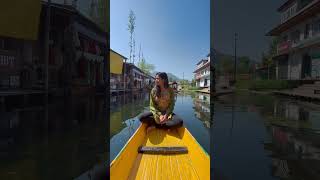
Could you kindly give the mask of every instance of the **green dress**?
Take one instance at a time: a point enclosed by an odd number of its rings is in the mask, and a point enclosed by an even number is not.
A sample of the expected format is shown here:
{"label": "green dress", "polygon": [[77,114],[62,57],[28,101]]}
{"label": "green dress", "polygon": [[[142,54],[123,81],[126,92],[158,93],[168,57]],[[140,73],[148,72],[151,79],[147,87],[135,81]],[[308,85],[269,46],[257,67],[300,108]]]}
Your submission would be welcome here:
{"label": "green dress", "polygon": [[160,124],[160,115],[168,114],[167,115],[169,120],[170,118],[171,120],[175,103],[174,92],[172,89],[173,88],[168,88],[166,91],[162,92],[160,98],[156,97],[156,90],[154,87],[151,91],[150,96],[150,110],[152,113],[156,123],[159,124]]}

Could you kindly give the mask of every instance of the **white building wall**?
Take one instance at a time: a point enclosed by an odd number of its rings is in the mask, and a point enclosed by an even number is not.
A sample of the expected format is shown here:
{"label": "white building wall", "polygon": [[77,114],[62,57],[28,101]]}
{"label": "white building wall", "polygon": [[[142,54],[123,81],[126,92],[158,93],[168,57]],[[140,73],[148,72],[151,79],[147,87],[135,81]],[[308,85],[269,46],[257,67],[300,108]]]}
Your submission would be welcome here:
{"label": "white building wall", "polygon": [[288,62],[289,68],[288,75],[288,79],[295,80],[300,79],[301,77],[301,69],[302,57],[301,53],[297,52],[296,53],[290,54],[289,57],[289,64]]}
{"label": "white building wall", "polygon": [[204,79],[201,78],[200,81],[200,87],[204,87]]}
{"label": "white building wall", "polygon": [[[210,76],[205,76],[201,78],[199,84],[198,83],[197,87],[209,87],[210,85]],[[205,86],[205,81],[207,78],[207,83]]]}
{"label": "white building wall", "polygon": [[200,81],[198,80],[196,80],[196,87],[200,87]]}
{"label": "white building wall", "polygon": [[293,5],[281,14],[281,23],[282,23],[286,21],[294,15],[297,11],[297,2],[293,3]]}
{"label": "white building wall", "polygon": [[[320,77],[320,58],[318,57],[314,58],[312,58],[311,61],[312,66],[311,71],[311,76],[317,78],[315,77]],[[318,48],[314,47],[316,48],[311,48],[310,53],[310,55],[316,55],[314,54],[320,55],[320,48]]]}
{"label": "white building wall", "polygon": [[[314,30],[314,26],[318,26],[320,25],[316,24],[320,19],[320,13],[318,13],[318,14],[307,20],[302,22],[299,24],[291,28],[285,32],[280,35],[282,38],[287,35],[288,36],[288,40],[292,42],[292,48],[303,45],[306,42],[313,39],[319,38],[317,41],[320,41],[320,32],[315,32]],[[290,52],[289,54],[288,65],[288,79],[296,80],[297,79],[301,79],[301,72],[303,55],[307,54],[311,56],[312,54],[319,53],[320,49],[318,48],[313,48],[309,47],[303,50],[299,50],[295,49],[295,50]],[[311,60],[312,67],[311,70],[311,76],[313,77],[320,76],[320,64],[319,60]],[[292,40],[291,34],[298,30],[300,31],[299,37],[300,41],[296,43],[293,43]],[[308,36],[305,40],[305,30],[306,24],[310,24],[309,33],[308,31]],[[277,65],[276,70],[277,77],[279,77],[279,69]]]}

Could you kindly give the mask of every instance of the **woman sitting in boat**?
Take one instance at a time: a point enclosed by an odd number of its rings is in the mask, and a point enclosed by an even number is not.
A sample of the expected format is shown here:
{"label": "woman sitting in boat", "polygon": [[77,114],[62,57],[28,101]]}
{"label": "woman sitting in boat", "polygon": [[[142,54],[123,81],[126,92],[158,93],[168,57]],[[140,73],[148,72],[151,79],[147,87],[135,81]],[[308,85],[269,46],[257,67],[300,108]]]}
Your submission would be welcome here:
{"label": "woman sitting in boat", "polygon": [[145,112],[139,115],[139,120],[144,123],[147,123],[149,127],[147,128],[148,133],[151,129],[157,128],[170,129],[174,128],[181,127],[183,123],[182,119],[177,116],[173,111],[175,103],[175,97],[173,89],[169,87],[168,77],[166,73],[162,72],[156,73],[155,82],[155,87],[151,90],[150,97],[150,112]]}

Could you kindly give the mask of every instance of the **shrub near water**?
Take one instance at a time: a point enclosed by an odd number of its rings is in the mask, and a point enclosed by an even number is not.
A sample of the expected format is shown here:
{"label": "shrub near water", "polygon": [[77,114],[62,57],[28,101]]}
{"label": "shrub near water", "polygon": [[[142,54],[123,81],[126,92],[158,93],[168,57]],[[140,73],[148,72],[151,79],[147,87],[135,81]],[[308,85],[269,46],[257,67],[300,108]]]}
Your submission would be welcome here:
{"label": "shrub near water", "polygon": [[195,87],[189,86],[191,87],[187,87],[186,89],[191,90],[200,90],[200,88],[199,87]]}
{"label": "shrub near water", "polygon": [[270,89],[286,89],[290,86],[288,86],[288,82],[283,80],[255,80],[257,81],[253,81],[252,84],[251,84],[249,89],[257,90]]}
{"label": "shrub near water", "polygon": [[296,87],[299,85],[299,82],[297,81],[277,80],[250,80],[248,81],[238,81],[236,85],[236,87],[241,89],[260,90],[275,90],[288,89]]}

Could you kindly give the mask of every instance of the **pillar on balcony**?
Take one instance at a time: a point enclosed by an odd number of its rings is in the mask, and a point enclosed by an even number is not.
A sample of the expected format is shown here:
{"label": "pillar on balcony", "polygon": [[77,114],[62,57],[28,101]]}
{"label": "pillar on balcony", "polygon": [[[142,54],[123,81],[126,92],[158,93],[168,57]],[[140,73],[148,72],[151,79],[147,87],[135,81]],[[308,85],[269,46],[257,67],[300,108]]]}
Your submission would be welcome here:
{"label": "pillar on balcony", "polygon": [[278,81],[279,77],[279,63],[280,62],[276,61],[276,78]]}

